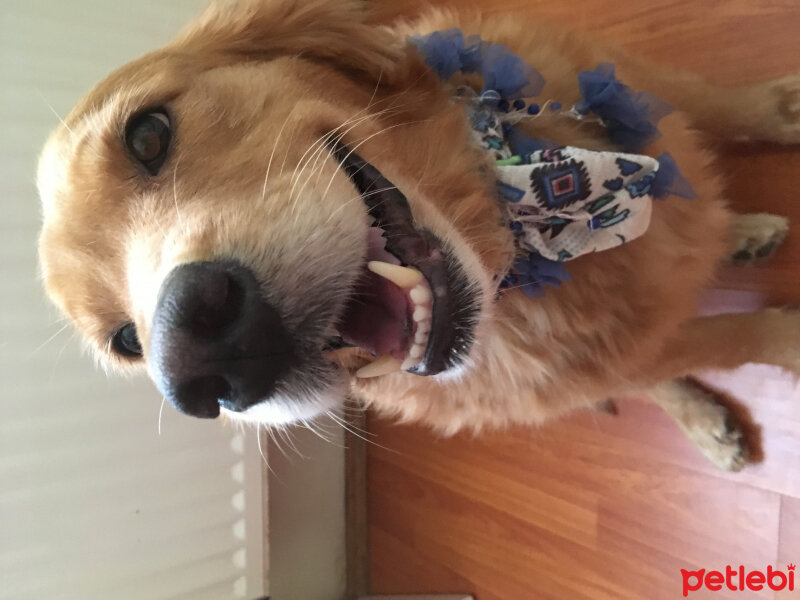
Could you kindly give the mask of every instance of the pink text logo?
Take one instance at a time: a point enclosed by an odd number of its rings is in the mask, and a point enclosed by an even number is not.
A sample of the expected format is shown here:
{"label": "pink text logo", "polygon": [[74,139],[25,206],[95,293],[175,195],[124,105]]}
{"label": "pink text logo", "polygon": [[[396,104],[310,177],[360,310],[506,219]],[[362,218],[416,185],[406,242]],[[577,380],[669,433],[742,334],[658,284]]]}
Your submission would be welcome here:
{"label": "pink text logo", "polygon": [[704,588],[711,591],[719,591],[724,587],[732,591],[758,591],[766,588],[776,591],[784,590],[795,591],[795,564],[788,564],[785,572],[768,565],[766,572],[757,570],[747,572],[742,564],[735,570],[731,565],[727,565],[724,572],[704,569],[693,571],[681,569],[683,581],[683,596],[687,597],[690,593]]}

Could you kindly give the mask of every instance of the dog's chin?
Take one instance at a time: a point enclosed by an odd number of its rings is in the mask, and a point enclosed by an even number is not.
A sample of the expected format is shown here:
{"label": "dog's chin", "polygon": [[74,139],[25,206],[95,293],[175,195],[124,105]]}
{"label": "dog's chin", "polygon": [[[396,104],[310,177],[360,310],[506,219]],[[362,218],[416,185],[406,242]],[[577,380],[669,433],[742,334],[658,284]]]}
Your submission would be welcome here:
{"label": "dog's chin", "polygon": [[221,414],[233,421],[272,426],[290,425],[296,423],[307,423],[315,418],[337,410],[342,406],[346,397],[346,386],[344,374],[338,381],[317,391],[305,390],[300,394],[279,393],[240,412],[221,409]]}

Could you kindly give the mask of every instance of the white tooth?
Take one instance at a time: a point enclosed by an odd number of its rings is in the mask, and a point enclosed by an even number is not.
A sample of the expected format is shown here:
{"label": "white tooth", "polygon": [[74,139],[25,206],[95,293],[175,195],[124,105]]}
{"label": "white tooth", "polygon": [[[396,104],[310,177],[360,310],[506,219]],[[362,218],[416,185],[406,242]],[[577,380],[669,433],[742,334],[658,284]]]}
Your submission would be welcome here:
{"label": "white tooth", "polygon": [[431,315],[431,309],[425,306],[417,306],[414,311],[412,316],[413,320],[419,322],[424,321],[430,319]]}
{"label": "white tooth", "polygon": [[410,292],[410,296],[412,300],[415,304],[428,304],[432,301],[432,296],[430,291],[427,286],[423,284],[419,284],[413,288]]}
{"label": "white tooth", "polygon": [[423,345],[424,346],[428,338],[428,332],[417,331],[415,334],[414,341],[415,344]]}
{"label": "white tooth", "polygon": [[361,368],[356,371],[356,376],[360,378],[369,378],[384,375],[401,370],[401,362],[390,355],[384,355],[371,363]]}
{"label": "white tooth", "polygon": [[421,321],[417,323],[416,329],[416,333],[426,333],[426,334],[430,331],[431,327],[431,321],[427,319]]}
{"label": "white tooth", "polygon": [[419,362],[418,360],[411,357],[407,357],[403,362],[401,366],[401,369],[405,371],[415,366]]}
{"label": "white tooth", "polygon": [[424,352],[424,348],[420,345],[414,344],[411,349],[409,353],[410,358],[419,359],[423,356]]}
{"label": "white tooth", "polygon": [[406,289],[413,288],[422,281],[422,274],[418,271],[414,269],[381,261],[368,261],[367,268],[374,273],[387,279],[399,287]]}

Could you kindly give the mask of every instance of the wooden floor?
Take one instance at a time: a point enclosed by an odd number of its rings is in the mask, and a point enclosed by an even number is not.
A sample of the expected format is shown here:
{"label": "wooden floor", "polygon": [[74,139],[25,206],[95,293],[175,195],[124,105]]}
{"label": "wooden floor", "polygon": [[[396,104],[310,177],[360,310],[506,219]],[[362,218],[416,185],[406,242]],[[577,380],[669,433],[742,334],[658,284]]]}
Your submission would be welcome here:
{"label": "wooden floor", "polygon": [[[421,429],[372,420],[369,425],[381,447],[370,446],[368,471],[372,590],[377,593],[472,591],[478,600],[681,598],[681,569],[723,569],[728,564],[760,568],[800,561],[800,392],[793,378],[766,366],[746,366],[735,373],[708,373],[707,381],[743,400],[759,424],[765,460],[736,475],[723,474],[708,466],[664,415],[651,406],[635,402],[621,403],[619,417],[584,413],[537,431],[521,430],[481,437],[439,440]],[[523,10],[530,20],[546,18],[565,22],[659,60],[699,72],[720,85],[744,83],[800,71],[800,3],[796,0],[553,0],[549,2],[493,1],[478,3],[487,10]],[[724,165],[730,174],[730,198],[738,210],[776,212],[800,220],[800,151],[770,146],[734,146],[724,149]],[[800,226],[771,262],[757,267],[724,270],[704,309],[709,312],[747,310],[771,303],[800,303]],[[723,592],[690,594],[690,598],[800,598],[800,592]],[[386,14],[411,10],[409,3],[385,2]]]}

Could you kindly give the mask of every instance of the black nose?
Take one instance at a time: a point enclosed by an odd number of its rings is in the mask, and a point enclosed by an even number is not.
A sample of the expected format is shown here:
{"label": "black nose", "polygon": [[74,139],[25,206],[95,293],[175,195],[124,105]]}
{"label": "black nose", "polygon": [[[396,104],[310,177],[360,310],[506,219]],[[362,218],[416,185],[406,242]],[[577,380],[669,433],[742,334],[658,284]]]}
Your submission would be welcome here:
{"label": "black nose", "polygon": [[262,297],[260,286],[251,272],[236,262],[189,262],[174,269],[162,284],[153,320],[150,345],[150,364],[157,385],[164,396],[180,411],[200,418],[214,418],[219,415],[221,406],[234,411],[242,411],[272,395],[279,377],[289,370],[294,359],[289,337],[278,314]]}

